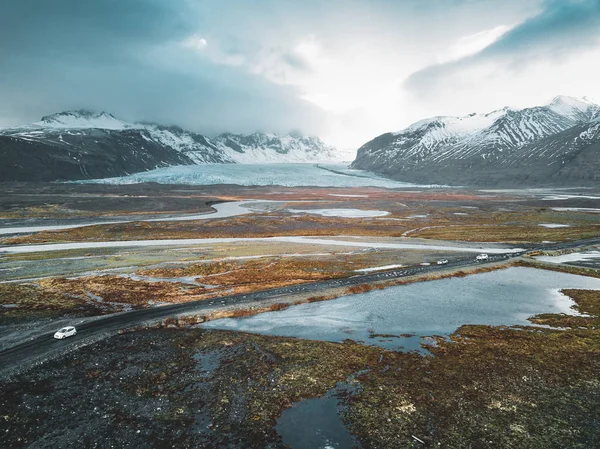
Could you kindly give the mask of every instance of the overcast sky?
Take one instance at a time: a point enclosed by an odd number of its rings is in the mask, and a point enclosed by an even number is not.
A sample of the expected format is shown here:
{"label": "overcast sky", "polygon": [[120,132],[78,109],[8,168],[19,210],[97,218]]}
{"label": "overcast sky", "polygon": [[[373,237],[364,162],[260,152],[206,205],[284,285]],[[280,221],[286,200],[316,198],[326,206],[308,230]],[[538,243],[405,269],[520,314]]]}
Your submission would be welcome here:
{"label": "overcast sky", "polygon": [[69,109],[105,110],[125,120],[147,120],[176,125],[211,135],[221,132],[294,131],[317,135],[343,148],[355,148],[379,134],[400,129],[422,118],[434,115],[460,115],[508,106],[521,107],[544,104],[557,94],[600,98],[600,0],[169,0],[0,0],[0,126],[10,126],[38,120],[42,115]]}

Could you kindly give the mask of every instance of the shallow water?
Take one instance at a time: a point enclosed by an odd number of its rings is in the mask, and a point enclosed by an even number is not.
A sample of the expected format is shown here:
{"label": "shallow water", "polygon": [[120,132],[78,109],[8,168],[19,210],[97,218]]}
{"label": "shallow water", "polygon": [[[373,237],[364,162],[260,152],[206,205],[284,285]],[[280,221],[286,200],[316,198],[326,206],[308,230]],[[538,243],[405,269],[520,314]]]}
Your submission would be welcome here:
{"label": "shallow water", "polygon": [[535,257],[538,261],[549,263],[564,263],[586,261],[600,259],[600,251],[590,251],[586,252],[582,252],[566,254],[555,256],[541,256]]}
{"label": "shallow water", "polygon": [[523,248],[515,248],[474,247],[466,245],[459,246],[436,245],[417,243],[391,243],[372,241],[360,241],[361,236],[343,236],[344,240],[298,236],[286,236],[284,237],[245,238],[219,238],[144,240],[93,242],[59,243],[31,245],[21,245],[0,247],[0,253],[25,253],[80,249],[131,247],[145,247],[206,245],[227,243],[246,242],[281,242],[314,245],[319,245],[367,248],[396,249],[406,249],[440,251],[465,252],[478,253],[505,254],[523,251]]}
{"label": "shallow water", "polygon": [[301,213],[319,215],[327,217],[359,218],[381,217],[391,214],[387,211],[377,210],[365,210],[350,208],[336,208],[334,209],[308,209],[304,210],[294,209],[288,209],[289,212],[296,213]]}
{"label": "shallow water", "polygon": [[356,443],[338,414],[338,401],[333,390],[323,397],[308,399],[295,403],[283,412],[277,422],[276,429],[286,445],[293,449],[318,449],[349,448],[356,447]]}
{"label": "shallow water", "polygon": [[227,202],[211,205],[215,212],[208,211],[200,214],[189,214],[146,219],[107,221],[98,221],[83,223],[76,223],[61,225],[20,226],[0,227],[0,235],[4,235],[20,233],[31,233],[35,232],[63,230],[99,225],[120,224],[131,223],[135,221],[154,222],[192,221],[221,218],[225,218],[248,214],[254,212],[250,209],[254,203],[263,203],[267,201],[246,200],[246,201]]}
{"label": "shallow water", "polygon": [[217,320],[202,324],[205,328],[223,329],[337,342],[351,339],[391,349],[420,350],[420,343],[433,343],[424,337],[435,335],[448,336],[463,324],[502,325],[531,325],[527,318],[540,313],[556,313],[577,314],[571,307],[574,303],[558,290],[567,288],[600,289],[600,279],[528,268],[513,268],[506,269],[464,277],[417,283],[343,297],[329,301],[305,304],[291,307],[283,311],[264,313],[250,318]]}

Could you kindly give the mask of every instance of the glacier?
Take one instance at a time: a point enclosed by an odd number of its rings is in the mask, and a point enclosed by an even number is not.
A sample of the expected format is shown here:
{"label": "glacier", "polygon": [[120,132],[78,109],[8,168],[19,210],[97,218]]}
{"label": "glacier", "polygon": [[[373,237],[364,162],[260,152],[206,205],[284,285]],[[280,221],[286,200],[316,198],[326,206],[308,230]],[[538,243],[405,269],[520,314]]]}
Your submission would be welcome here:
{"label": "glacier", "polygon": [[385,188],[438,187],[433,185],[419,185],[396,181],[384,178],[363,170],[349,170],[345,164],[330,164],[324,165],[279,163],[281,164],[212,164],[189,166],[177,166],[158,169],[122,177],[77,181],[83,183],[98,183],[122,185],[149,182],[164,184],[208,185],[223,184],[231,184],[247,186],[276,186],[296,187],[305,186],[328,187],[381,187]]}

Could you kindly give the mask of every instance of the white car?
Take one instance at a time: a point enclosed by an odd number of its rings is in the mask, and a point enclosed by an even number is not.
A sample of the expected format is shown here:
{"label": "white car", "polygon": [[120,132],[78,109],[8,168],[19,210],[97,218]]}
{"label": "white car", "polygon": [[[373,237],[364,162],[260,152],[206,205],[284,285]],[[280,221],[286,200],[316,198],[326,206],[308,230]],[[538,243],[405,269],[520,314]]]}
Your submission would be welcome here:
{"label": "white car", "polygon": [[488,260],[489,257],[488,254],[479,254],[476,258],[477,261],[483,261]]}
{"label": "white car", "polygon": [[58,330],[54,335],[55,340],[56,339],[64,339],[68,337],[76,335],[77,332],[75,327],[71,326],[67,326]]}
{"label": "white car", "polygon": [[442,259],[437,261],[437,265],[443,265],[448,264],[448,260],[446,259]]}

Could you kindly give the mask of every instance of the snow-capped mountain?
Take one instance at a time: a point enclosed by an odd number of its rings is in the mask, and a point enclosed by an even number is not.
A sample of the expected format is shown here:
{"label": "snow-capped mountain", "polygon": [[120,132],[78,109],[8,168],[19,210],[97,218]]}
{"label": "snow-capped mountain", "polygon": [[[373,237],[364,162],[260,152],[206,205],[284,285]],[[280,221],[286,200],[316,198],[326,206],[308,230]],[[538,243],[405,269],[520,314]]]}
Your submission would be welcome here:
{"label": "snow-capped mountain", "polygon": [[329,161],[339,160],[340,155],[335,148],[326,144],[317,137],[306,137],[296,134],[279,135],[262,133],[244,134],[236,134],[226,133],[218,136],[214,140],[218,147],[234,161],[240,163],[266,163],[275,162],[298,163]]}
{"label": "snow-capped mountain", "polygon": [[579,99],[577,98],[565,96],[556,96],[547,107],[559,115],[567,117],[579,122],[589,121],[592,117],[600,112],[600,106],[585,97]]}
{"label": "snow-capped mountain", "polygon": [[258,133],[246,135],[224,134],[213,139],[198,133],[187,131],[179,127],[125,122],[108,113],[79,110],[63,112],[43,117],[40,121],[25,126],[0,130],[0,180],[63,180],[120,176],[166,166],[217,163],[273,163],[330,161],[339,159],[336,150],[315,137],[305,137],[293,134],[282,136]]}
{"label": "snow-capped mountain", "polygon": [[117,119],[111,114],[104,112],[97,113],[84,110],[67,111],[42,117],[40,121],[30,125],[35,128],[68,129],[79,129],[92,128],[116,130],[121,130],[135,127]]}
{"label": "snow-capped mountain", "polygon": [[[518,110],[507,108],[484,114],[473,114],[463,117],[436,117],[420,121],[399,132],[384,134],[363,145],[358,151],[356,160],[352,164],[353,168],[365,169],[411,181],[459,184],[468,183],[492,184],[501,182],[506,177],[506,183],[548,181],[558,183],[559,172],[565,172],[567,165],[573,162],[575,153],[583,151],[583,147],[593,145],[598,137],[594,132],[595,126],[600,120],[600,107],[587,99],[560,96],[554,98],[548,105]],[[580,167],[582,173],[590,167]],[[572,169],[570,176],[575,176]]]}

